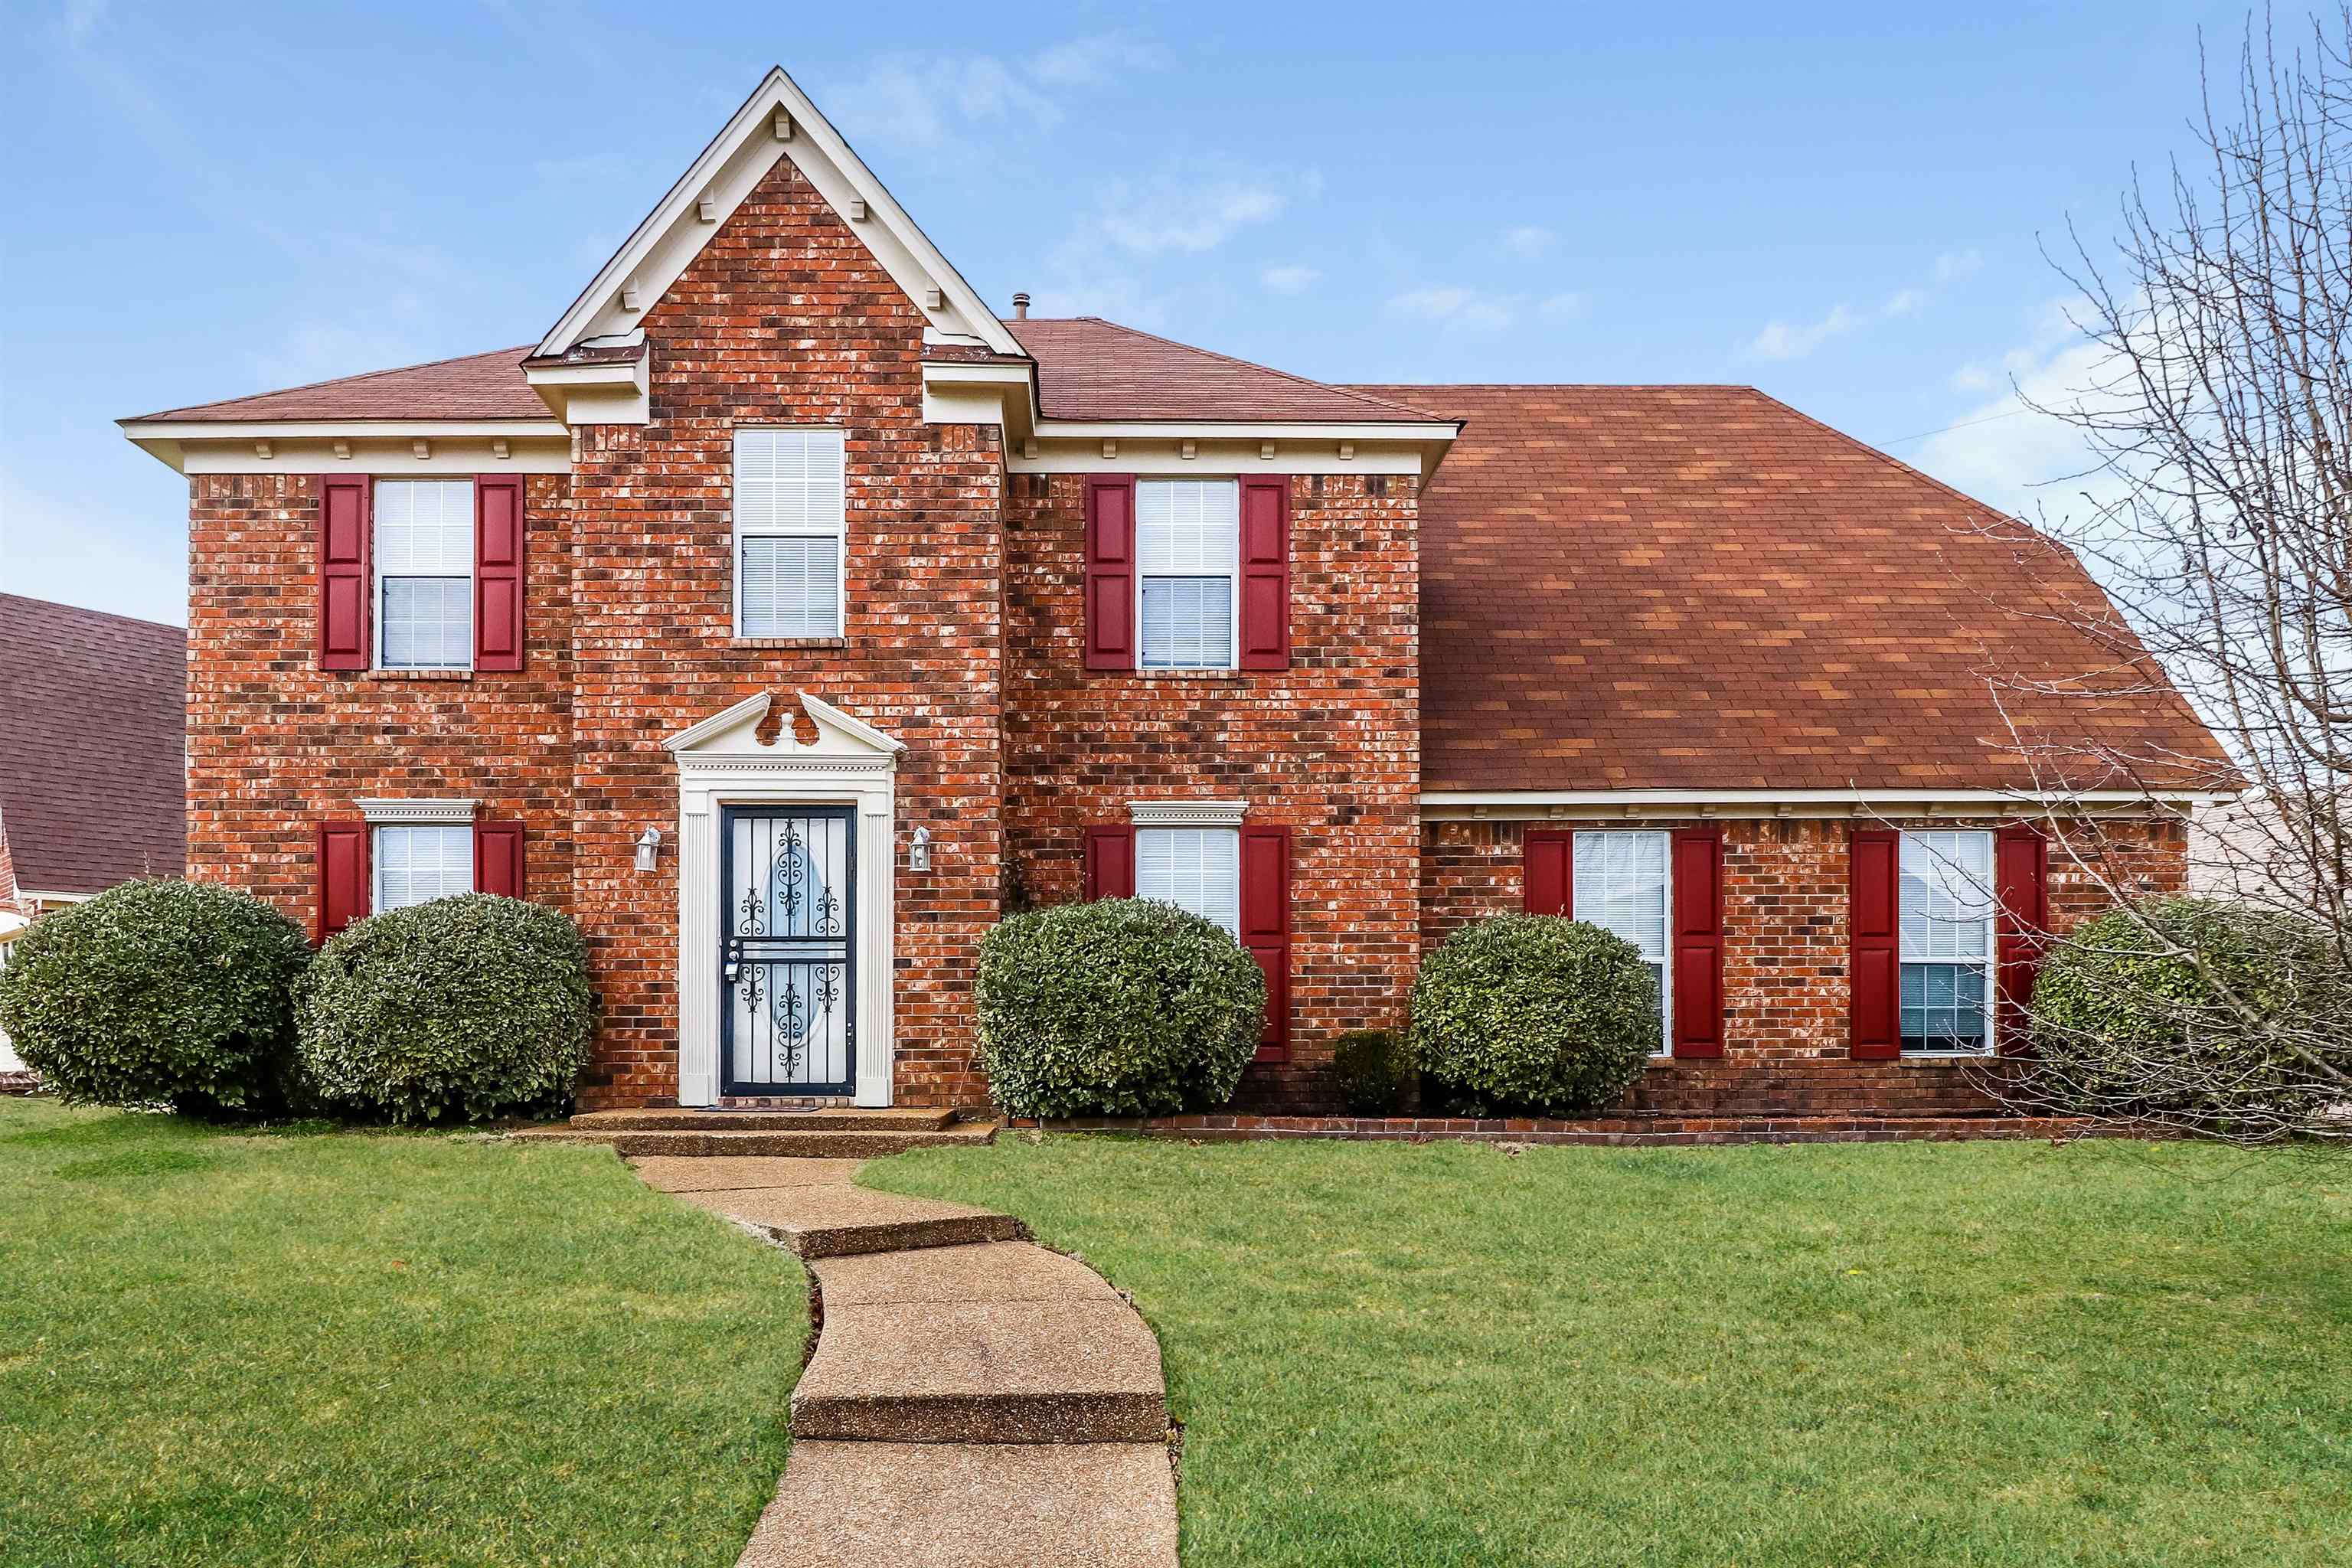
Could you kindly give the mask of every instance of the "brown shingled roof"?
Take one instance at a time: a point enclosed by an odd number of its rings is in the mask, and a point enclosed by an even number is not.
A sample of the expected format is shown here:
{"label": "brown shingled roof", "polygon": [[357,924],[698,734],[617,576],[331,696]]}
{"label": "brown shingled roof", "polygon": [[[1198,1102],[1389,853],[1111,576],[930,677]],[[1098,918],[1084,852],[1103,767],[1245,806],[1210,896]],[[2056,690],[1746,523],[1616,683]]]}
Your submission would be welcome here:
{"label": "brown shingled roof", "polygon": [[537,345],[525,346],[357,375],[139,416],[143,421],[210,422],[383,420],[550,420],[553,415],[524,379],[520,367]]}
{"label": "brown shingled roof", "polygon": [[0,677],[7,693],[0,704],[0,830],[5,828],[19,886],[27,893],[92,893],[129,878],[182,876],[185,859],[184,761],[185,632],[181,628],[0,593]]}
{"label": "brown shingled roof", "polygon": [[1005,325],[1037,361],[1041,412],[1048,418],[1087,420],[1269,421],[1315,423],[1428,423],[1438,417],[1362,389],[1331,386],[1089,317],[1070,319],[1019,319]]}
{"label": "brown shingled roof", "polygon": [[[1633,788],[2025,788],[2036,779],[2011,736],[2015,722],[2078,788],[2129,787],[2102,752],[2129,753],[2170,783],[2205,782],[2221,756],[2211,737],[2145,661],[2135,669],[2078,624],[2113,612],[2073,556],[2027,528],[1748,387],[1375,386],[1360,389],[1438,409],[1467,424],[1422,498],[1423,786],[1435,792]],[[2071,683],[2069,696],[2023,690],[2033,680]]]}

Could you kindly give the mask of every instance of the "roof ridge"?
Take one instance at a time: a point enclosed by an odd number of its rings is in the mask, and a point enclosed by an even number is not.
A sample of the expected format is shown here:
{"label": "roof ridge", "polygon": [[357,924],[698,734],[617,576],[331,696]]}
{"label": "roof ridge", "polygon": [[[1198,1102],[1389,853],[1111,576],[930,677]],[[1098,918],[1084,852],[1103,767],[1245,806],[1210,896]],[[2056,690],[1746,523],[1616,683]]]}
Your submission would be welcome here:
{"label": "roof ridge", "polygon": [[1034,320],[1095,322],[1102,326],[1243,368],[1274,375],[1300,385],[1332,392],[1382,409],[1412,415],[1420,419],[1438,423],[1442,416],[1372,395],[1345,384],[1321,382],[1297,374],[1189,343],[1099,317],[1084,316],[1069,318],[1030,318]]}
{"label": "roof ridge", "polygon": [[156,413],[129,417],[117,423],[133,423],[162,418],[169,415],[244,402],[424,370],[470,360],[496,357],[507,353],[528,356],[537,345],[526,344],[513,348],[459,354],[408,364],[323,378],[316,381],[177,406]]}

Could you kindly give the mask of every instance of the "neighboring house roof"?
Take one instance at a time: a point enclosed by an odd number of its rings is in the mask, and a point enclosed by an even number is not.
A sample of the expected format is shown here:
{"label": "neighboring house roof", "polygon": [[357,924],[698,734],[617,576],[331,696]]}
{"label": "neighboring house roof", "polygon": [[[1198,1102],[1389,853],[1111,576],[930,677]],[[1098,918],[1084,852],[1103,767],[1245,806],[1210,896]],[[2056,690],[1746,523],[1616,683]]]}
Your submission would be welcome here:
{"label": "neighboring house roof", "polygon": [[1045,418],[1078,420],[1288,421],[1327,423],[1431,423],[1436,416],[1363,390],[1331,386],[1089,317],[1070,319],[1020,319],[1005,323],[1037,363],[1040,411]]}
{"label": "neighboring house roof", "polygon": [[[1379,386],[1358,389],[1429,407],[1467,424],[1421,498],[1423,787],[1434,792],[1635,789],[2053,788],[2131,788],[2107,751],[2141,759],[2152,782],[2212,785],[2226,770],[2215,742],[2150,666],[2073,555],[2008,518],[1750,388],[1709,386]],[[2012,724],[2051,749],[2027,759],[2012,739]],[[2105,617],[2116,646],[2079,628]]]}
{"label": "neighboring house roof", "polygon": [[520,347],[366,374],[139,416],[138,422],[342,421],[347,420],[550,420],[550,408],[525,381],[520,363],[532,353],[532,344]]}
{"label": "neighboring house roof", "polygon": [[0,802],[17,883],[25,893],[92,893],[132,877],[180,877],[185,863],[184,764],[185,631],[176,627],[0,593]]}

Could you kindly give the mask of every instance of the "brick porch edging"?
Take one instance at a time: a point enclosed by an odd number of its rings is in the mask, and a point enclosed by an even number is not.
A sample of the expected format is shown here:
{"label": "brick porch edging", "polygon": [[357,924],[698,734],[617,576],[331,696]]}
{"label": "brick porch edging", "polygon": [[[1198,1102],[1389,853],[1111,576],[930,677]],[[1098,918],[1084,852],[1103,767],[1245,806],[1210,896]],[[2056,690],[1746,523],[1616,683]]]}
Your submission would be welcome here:
{"label": "brick porch edging", "polygon": [[1849,1115],[1810,1117],[1612,1117],[1584,1120],[1347,1117],[1198,1114],[1159,1118],[1017,1119],[1010,1124],[1067,1132],[1118,1132],[1206,1142],[1324,1139],[1411,1142],[1444,1141],[1589,1146],[1685,1146],[1771,1143],[1815,1143],[2106,1137],[2178,1138],[2178,1130],[2080,1118],[1980,1116],[1922,1117]]}

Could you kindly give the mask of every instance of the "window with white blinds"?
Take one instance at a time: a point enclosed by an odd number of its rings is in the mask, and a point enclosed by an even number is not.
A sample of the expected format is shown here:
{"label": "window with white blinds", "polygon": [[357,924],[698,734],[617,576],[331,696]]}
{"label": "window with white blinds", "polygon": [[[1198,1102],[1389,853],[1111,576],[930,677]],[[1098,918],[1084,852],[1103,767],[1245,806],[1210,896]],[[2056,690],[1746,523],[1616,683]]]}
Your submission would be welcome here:
{"label": "window with white blinds", "polygon": [[1576,920],[1602,927],[1635,945],[1651,970],[1661,1018],[1661,1034],[1652,1054],[1664,1054],[1672,1037],[1666,1025],[1671,1008],[1671,966],[1668,961],[1667,926],[1670,907],[1669,835],[1663,831],[1579,831],[1573,837],[1571,910]]}
{"label": "window with white blinds", "polygon": [[373,869],[372,909],[377,914],[474,890],[474,831],[470,826],[422,825],[418,826],[380,826],[373,828],[371,860]]}
{"label": "window with white blinds", "polygon": [[1239,546],[1239,488],[1235,480],[1142,479],[1136,486],[1139,667],[1229,668],[1234,667]]}
{"label": "window with white blinds", "polygon": [[1899,914],[1901,1049],[1907,1053],[1978,1054],[1991,1049],[1990,998],[1995,932],[1992,833],[1979,830],[1903,832],[1899,847]]}
{"label": "window with white blinds", "polygon": [[468,668],[472,666],[475,550],[474,486],[470,480],[378,480],[374,486],[373,559],[376,583],[377,666],[383,668]]}
{"label": "window with white blinds", "polygon": [[845,450],[843,432],[824,429],[744,429],[735,432],[736,635],[751,637],[833,637],[844,635],[844,545],[845,531]]}
{"label": "window with white blinds", "polygon": [[1138,827],[1135,836],[1135,887],[1137,898],[1165,902],[1204,917],[1238,937],[1240,927],[1239,831],[1233,827]]}

